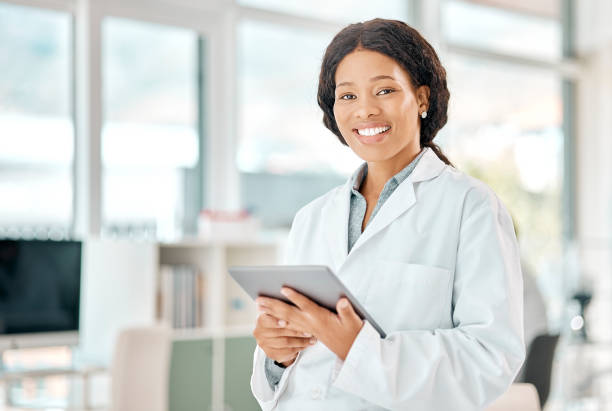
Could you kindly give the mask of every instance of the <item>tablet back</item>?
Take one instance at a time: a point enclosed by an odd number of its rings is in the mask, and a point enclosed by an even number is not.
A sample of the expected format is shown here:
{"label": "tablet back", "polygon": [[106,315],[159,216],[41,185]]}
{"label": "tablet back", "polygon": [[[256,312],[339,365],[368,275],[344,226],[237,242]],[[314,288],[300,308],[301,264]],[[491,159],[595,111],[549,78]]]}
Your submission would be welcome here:
{"label": "tablet back", "polygon": [[306,296],[320,305],[335,313],[337,301],[342,297],[347,297],[360,317],[367,320],[378,331],[382,338],[387,337],[382,329],[332,271],[329,267],[320,265],[280,265],[278,266],[239,266],[229,267],[230,274],[254,300],[259,296],[264,296],[278,299],[293,305],[280,291],[283,286],[289,287]]}

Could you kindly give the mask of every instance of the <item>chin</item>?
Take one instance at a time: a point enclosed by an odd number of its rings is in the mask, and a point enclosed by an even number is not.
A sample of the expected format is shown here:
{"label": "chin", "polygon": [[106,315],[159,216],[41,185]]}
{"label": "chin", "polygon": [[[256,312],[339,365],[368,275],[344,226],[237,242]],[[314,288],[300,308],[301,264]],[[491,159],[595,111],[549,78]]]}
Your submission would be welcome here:
{"label": "chin", "polygon": [[394,157],[396,153],[392,152],[387,148],[381,147],[364,147],[362,146],[357,149],[353,149],[354,153],[363,160],[367,162],[375,162],[384,161]]}

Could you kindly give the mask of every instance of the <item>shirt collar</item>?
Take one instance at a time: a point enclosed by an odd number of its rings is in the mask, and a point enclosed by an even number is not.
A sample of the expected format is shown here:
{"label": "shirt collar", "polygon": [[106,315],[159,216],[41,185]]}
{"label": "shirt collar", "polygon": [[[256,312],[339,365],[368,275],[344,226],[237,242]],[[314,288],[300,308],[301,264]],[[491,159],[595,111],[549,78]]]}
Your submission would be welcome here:
{"label": "shirt collar", "polygon": [[[420,159],[427,150],[427,148],[421,150],[417,157],[399,172],[390,179],[386,184],[387,185],[392,179],[397,187],[399,185],[411,174]],[[367,162],[364,162],[353,174],[351,178],[351,187],[354,192],[358,192],[367,174],[368,169]]]}

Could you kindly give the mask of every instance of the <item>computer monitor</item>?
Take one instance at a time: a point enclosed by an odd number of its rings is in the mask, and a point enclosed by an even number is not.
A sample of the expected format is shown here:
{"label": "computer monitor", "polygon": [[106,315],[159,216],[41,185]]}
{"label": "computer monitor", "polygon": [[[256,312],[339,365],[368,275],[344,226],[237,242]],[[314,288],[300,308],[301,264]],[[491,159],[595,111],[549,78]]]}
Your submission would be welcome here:
{"label": "computer monitor", "polygon": [[61,345],[74,345],[78,343],[81,272],[81,241],[23,240],[0,239],[0,349],[40,346]]}

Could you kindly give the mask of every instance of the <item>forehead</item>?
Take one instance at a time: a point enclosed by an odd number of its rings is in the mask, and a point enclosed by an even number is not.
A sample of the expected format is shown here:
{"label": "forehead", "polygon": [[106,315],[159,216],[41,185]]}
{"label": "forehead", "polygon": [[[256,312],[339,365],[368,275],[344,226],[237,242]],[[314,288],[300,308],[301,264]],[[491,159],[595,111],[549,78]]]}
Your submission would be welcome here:
{"label": "forehead", "polygon": [[388,75],[393,77],[399,81],[406,81],[410,83],[410,78],[406,71],[392,58],[381,53],[375,51],[363,49],[357,49],[344,57],[339,64],[336,70],[335,77],[335,83],[348,82],[358,82],[369,81],[370,78],[381,75]]}

